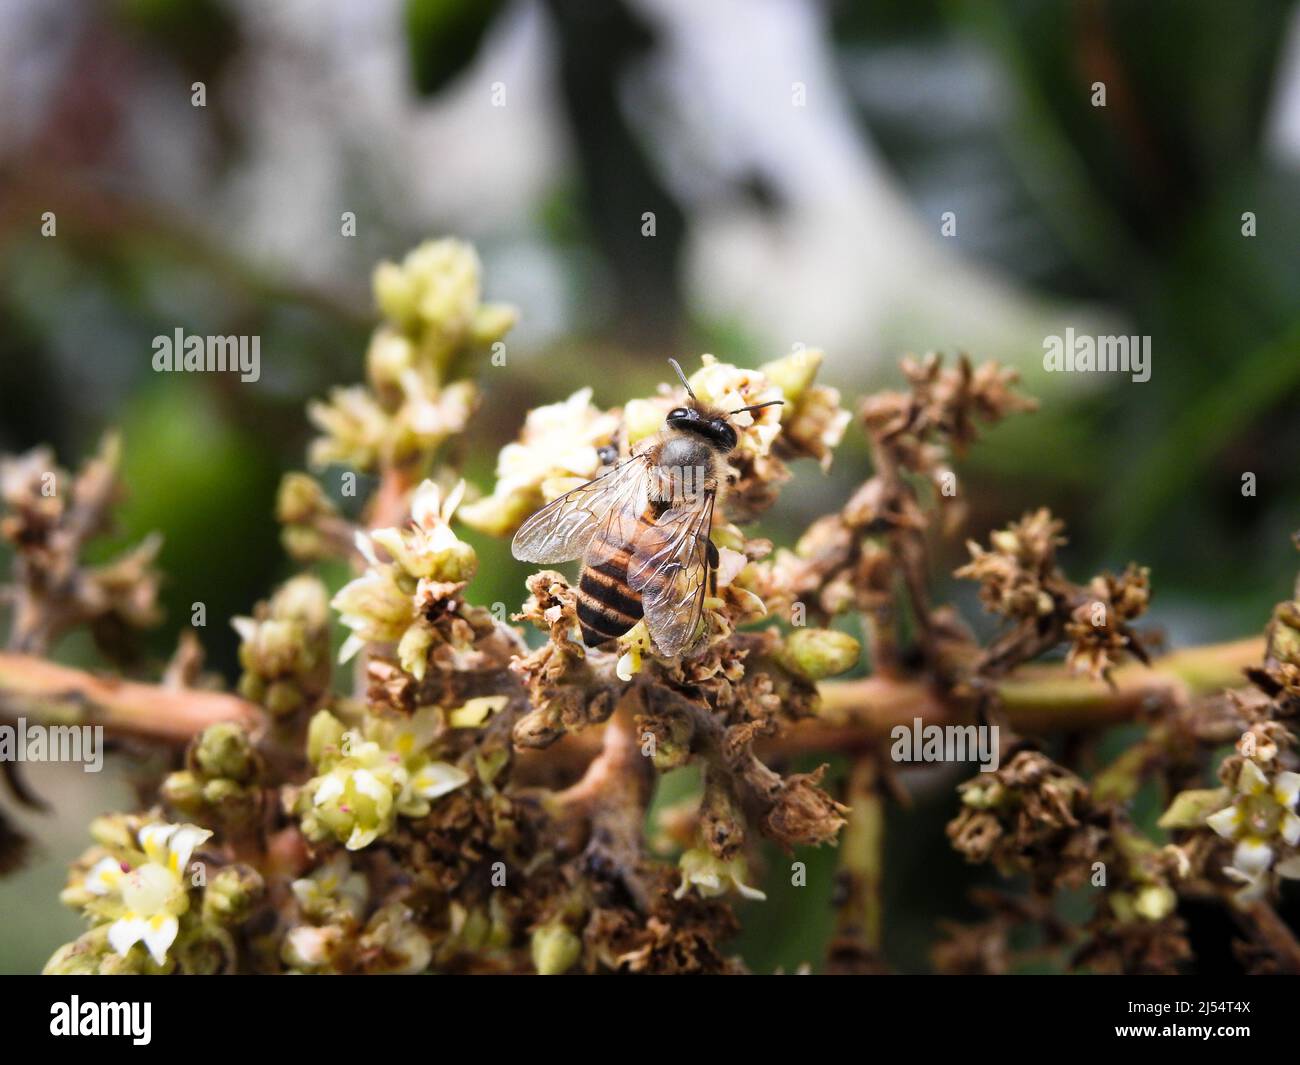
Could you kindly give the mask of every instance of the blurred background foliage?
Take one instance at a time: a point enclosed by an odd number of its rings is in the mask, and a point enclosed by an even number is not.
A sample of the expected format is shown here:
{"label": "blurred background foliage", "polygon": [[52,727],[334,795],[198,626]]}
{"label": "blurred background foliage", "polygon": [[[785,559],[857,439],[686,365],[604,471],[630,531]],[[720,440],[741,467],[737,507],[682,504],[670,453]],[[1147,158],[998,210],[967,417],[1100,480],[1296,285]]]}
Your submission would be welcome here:
{"label": "blurred background foliage", "polygon": [[[49,443],[72,465],[113,425],[123,430],[130,497],[122,511],[122,541],[161,529],[168,618],[149,643],[154,667],[168,655],[195,602],[207,603],[209,665],[233,677],[235,637],[226,624],[288,574],[271,513],[279,474],[303,463],[306,399],[361,376],[372,264],[435,234],[472,238],[484,257],[488,294],[522,309],[505,368],[484,368],[485,406],[469,433],[467,477],[487,491],[498,448],[515,434],[526,409],[590,384],[606,406],[652,391],[670,354],[757,364],[803,342],[828,349],[823,378],[853,398],[898,381],[897,356],[933,348],[1017,365],[1043,410],[1000,427],[961,467],[973,536],[1043,503],[1068,520],[1067,568],[1078,577],[1135,558],[1152,567],[1156,622],[1175,644],[1256,632],[1294,580],[1300,449],[1300,18],[1281,0],[1012,0],[1004,3],[625,0],[329,0],[267,4],[252,0],[12,0],[0,9],[0,451]],[[960,771],[905,775],[918,801],[887,820],[886,955],[903,971],[925,970],[937,920],[974,917],[965,892],[976,881],[942,837]],[[82,848],[89,814],[128,803],[125,758],[103,779],[49,766],[33,776],[57,810],[22,820],[45,841],[35,866],[0,885],[0,970],[33,971],[75,927],[55,901],[64,862]],[[790,888],[787,860],[771,855],[765,904],[749,904],[741,951],[758,971],[819,961],[830,926],[833,854],[807,853],[808,888]],[[154,374],[150,340],[175,331],[261,335],[262,380]],[[1043,338],[1067,329],[1152,337],[1152,379],[1042,373]],[[852,429],[829,476],[803,466],[762,528],[783,543],[867,475],[865,448]],[[519,603],[525,572],[503,545],[470,535],[484,562],[471,592],[481,602]],[[688,772],[665,781],[660,803],[689,795],[696,783]],[[88,643],[71,637],[58,656],[93,666]],[[940,580],[974,622],[979,613],[970,591]],[[940,553],[945,572],[962,556],[956,542]],[[1242,497],[1242,473],[1256,474],[1258,495]],[[340,235],[343,211],[356,215],[356,236]],[[41,236],[45,211],[56,214],[57,236]],[[955,212],[957,234],[940,236],[945,211]],[[1106,107],[1092,105],[1094,82],[1106,84]],[[192,106],[193,83],[204,83],[206,107]]]}

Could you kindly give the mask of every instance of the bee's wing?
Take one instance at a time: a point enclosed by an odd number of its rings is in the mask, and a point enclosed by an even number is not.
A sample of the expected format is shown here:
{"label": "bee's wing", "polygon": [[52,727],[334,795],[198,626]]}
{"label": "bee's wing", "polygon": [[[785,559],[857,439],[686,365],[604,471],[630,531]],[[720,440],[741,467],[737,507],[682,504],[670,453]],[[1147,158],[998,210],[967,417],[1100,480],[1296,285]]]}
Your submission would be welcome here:
{"label": "bee's wing", "polygon": [[711,570],[711,542],[709,538],[716,493],[711,491],[697,494],[694,499],[662,514],[651,529],[642,530],[628,569],[628,587],[641,593],[644,615],[654,643],[662,654],[672,657],[686,650],[696,641]]}
{"label": "bee's wing", "polygon": [[644,454],[630,458],[605,474],[562,495],[536,512],[523,523],[513,538],[512,553],[518,560],[546,564],[569,561],[582,556],[597,529],[604,527],[608,535],[630,534],[637,516],[644,508],[647,462]]}

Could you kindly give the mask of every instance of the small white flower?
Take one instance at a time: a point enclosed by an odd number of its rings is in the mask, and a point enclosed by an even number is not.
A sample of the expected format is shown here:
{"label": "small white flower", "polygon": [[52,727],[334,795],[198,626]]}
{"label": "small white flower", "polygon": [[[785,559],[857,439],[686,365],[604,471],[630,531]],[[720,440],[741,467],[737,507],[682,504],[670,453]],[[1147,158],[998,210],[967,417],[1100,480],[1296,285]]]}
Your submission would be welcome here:
{"label": "small white flower", "polygon": [[1236,897],[1243,901],[1257,900],[1265,895],[1272,882],[1271,874],[1300,879],[1300,864],[1292,855],[1278,861],[1277,846],[1294,847],[1300,839],[1300,819],[1295,810],[1300,795],[1300,774],[1288,771],[1277,772],[1270,778],[1253,760],[1243,760],[1235,786],[1231,804],[1206,817],[1205,823],[1221,837],[1236,842],[1232,863],[1223,870],[1226,876],[1243,885]]}
{"label": "small white flower", "polygon": [[411,794],[422,800],[433,800],[462,786],[470,780],[468,774],[459,768],[444,762],[427,762],[409,778],[409,789]]}
{"label": "small white flower", "polygon": [[362,874],[353,870],[345,854],[336,854],[330,861],[318,867],[307,877],[293,881],[290,888],[307,916],[327,918],[337,906],[355,918],[360,918],[368,897],[368,887],[366,879]]}
{"label": "small white flower", "polygon": [[763,892],[744,883],[745,867],[742,859],[736,858],[729,862],[721,861],[705,848],[694,848],[684,852],[679,861],[681,883],[674,894],[674,898],[683,898],[693,887],[701,897],[708,898],[718,897],[733,889],[745,898],[755,900],[766,900]]}
{"label": "small white flower", "polygon": [[189,909],[188,885],[185,876],[193,850],[213,835],[210,831],[188,824],[154,823],[141,828],[136,835],[145,860],[136,866],[109,856],[100,860],[86,875],[84,886],[91,894],[103,898],[116,919],[108,930],[108,941],[116,953],[125,954],[136,942],[143,942],[156,964],[163,964],[179,930],[179,917]]}
{"label": "small white flower", "polygon": [[427,749],[442,726],[442,712],[436,705],[423,708],[401,722],[385,721],[371,726],[369,740],[354,731],[343,736],[344,756],[321,765],[322,773],[306,783],[299,811],[303,816],[303,827],[312,840],[332,836],[349,850],[360,850],[393,829],[397,816],[422,817],[429,813],[432,801],[468,783],[470,777],[464,770],[431,757]]}
{"label": "small white flower", "polygon": [[507,444],[500,453],[497,469],[498,483],[495,494],[503,495],[515,490],[536,488],[549,479],[563,477],[592,478],[600,467],[599,446],[612,440],[618,428],[618,418],[591,405],[592,389],[587,387],[577,391],[564,401],[535,408],[527,415],[520,441]]}

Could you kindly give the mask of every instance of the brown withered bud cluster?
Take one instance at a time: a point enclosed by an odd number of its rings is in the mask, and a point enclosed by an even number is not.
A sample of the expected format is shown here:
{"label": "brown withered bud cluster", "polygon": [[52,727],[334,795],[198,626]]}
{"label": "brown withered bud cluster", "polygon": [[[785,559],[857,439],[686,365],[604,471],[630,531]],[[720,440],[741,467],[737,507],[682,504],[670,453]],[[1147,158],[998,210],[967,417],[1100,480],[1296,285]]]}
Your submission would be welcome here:
{"label": "brown withered bud cluster", "polygon": [[281,526],[281,541],[287,554],[298,562],[311,562],[326,559],[347,557],[353,549],[356,527],[343,517],[315,478],[300,472],[292,472],[285,475],[280,484],[276,500],[276,517]]}
{"label": "brown withered bud cluster", "polygon": [[1100,909],[1084,927],[1088,942],[1072,955],[1072,964],[1105,974],[1154,975],[1175,975],[1184,971],[1193,958],[1185,921],[1173,916],[1160,921],[1122,920],[1112,913]]}
{"label": "brown withered bud cluster", "polygon": [[1300,717],[1300,601],[1290,600],[1277,605],[1268,628],[1264,664],[1251,671],[1251,678],[1258,688],[1276,702],[1278,715],[1285,718]]}
{"label": "brown withered bud cluster", "polygon": [[1150,595],[1148,569],[1131,565],[1119,576],[1107,573],[1093,579],[1088,586],[1085,600],[1073,609],[1064,631],[1070,645],[1066,662],[1074,671],[1086,673],[1095,679],[1109,679],[1111,670],[1124,655],[1131,655],[1144,663],[1149,660],[1140,638],[1128,624],[1146,611]]}
{"label": "brown withered bud cluster", "polygon": [[1019,375],[995,362],[985,362],[975,369],[964,355],[954,367],[945,367],[940,356],[932,354],[919,361],[908,356],[900,364],[911,388],[906,392],[882,392],[863,401],[860,414],[872,436],[885,442],[899,462],[918,473],[932,470],[942,455],[930,450],[943,439],[960,455],[978,438],[979,423],[992,425],[1013,413],[1037,409],[1035,401],[1013,390]]}
{"label": "brown withered bud cluster", "polygon": [[112,509],[123,491],[119,482],[120,444],[111,434],[75,477],[56,466],[52,452],[43,447],[0,463],[0,500],[3,504],[0,534],[14,550],[14,580],[3,592],[14,608],[9,644],[14,650],[40,654],[73,626],[88,625],[102,651],[118,657],[129,657],[129,631],[154,625],[162,618],[157,602],[159,575],[153,565],[162,540],[154,535],[109,562],[92,566],[82,563],[81,554],[89,540],[110,531]]}
{"label": "brown withered bud cluster", "polygon": [[1077,883],[1097,856],[1104,839],[1104,830],[1092,821],[1088,789],[1083,780],[1035,750],[1021,750],[996,771],[972,779],[959,787],[962,810],[946,829],[953,846],[971,862],[991,862],[1005,872],[1028,872],[1037,883],[1048,885]]}
{"label": "brown withered bud cluster", "polygon": [[787,611],[800,602],[815,620],[823,622],[848,611],[873,612],[888,609],[893,600],[893,568],[889,549],[874,536],[875,509],[859,499],[865,491],[878,492],[878,486],[863,486],[842,513],[828,515],[815,521],[798,541],[793,551],[781,549],[771,565],[771,579],[761,587],[767,601]]}
{"label": "brown withered bud cluster", "polygon": [[661,875],[648,916],[628,907],[599,907],[594,909],[581,937],[594,962],[610,971],[652,975],[734,975],[746,972],[743,963],[737,958],[724,954],[719,945],[739,932],[739,924],[727,903],[688,895],[675,899],[668,878]]}
{"label": "brown withered bud cluster", "polygon": [[1141,640],[1129,624],[1146,611],[1150,593],[1147,569],[1131,565],[1120,575],[1103,574],[1084,586],[1075,585],[1059,570],[1055,550],[1064,543],[1063,524],[1043,508],[990,535],[988,548],[969,540],[970,562],[955,571],[955,576],[980,582],[980,598],[985,608],[1010,624],[984,653],[979,669],[984,676],[998,676],[1068,641],[1070,667],[1098,679],[1109,680],[1112,668],[1124,654],[1149,661]]}
{"label": "brown withered bud cluster", "polygon": [[[841,511],[815,521],[791,552],[781,550],[768,568],[763,593],[787,610],[798,604],[821,622],[848,611],[860,612],[866,622],[871,660],[881,674],[899,673],[907,654],[900,631],[901,605],[895,600],[898,586],[904,587],[908,606],[920,629],[916,636],[925,660],[947,684],[958,670],[957,662],[969,656],[970,634],[929,602],[928,536],[937,514],[939,531],[950,532],[961,522],[965,510],[950,461],[976,439],[980,425],[994,425],[1012,413],[1034,409],[1033,401],[1013,390],[1016,374],[991,362],[975,368],[963,357],[954,368],[945,367],[941,358],[931,355],[920,361],[908,358],[902,364],[910,389],[873,395],[861,403],[859,417],[870,446],[874,474],[855,491]],[[926,495],[917,494],[918,479],[931,487]]]}
{"label": "brown withered bud cluster", "polygon": [[1017,375],[988,362],[976,373],[964,356],[955,368],[945,368],[940,357],[932,355],[919,362],[908,357],[902,366],[911,388],[906,392],[884,392],[865,399],[858,413],[868,436],[875,474],[850,501],[849,515],[857,525],[889,534],[896,565],[913,584],[921,580],[919,569],[924,565],[923,533],[931,522],[907,474],[929,482],[934,500],[940,504],[944,531],[950,531],[963,517],[954,473],[948,465],[951,454],[961,454],[976,435],[977,422],[995,423],[1014,411],[1032,409],[1033,403],[1010,389]]}
{"label": "brown withered bud cluster", "polygon": [[1056,612],[1061,580],[1056,563],[1056,549],[1067,542],[1062,535],[1064,523],[1052,517],[1047,509],[1040,509],[990,535],[990,547],[986,549],[975,541],[967,541],[972,560],[956,571],[955,576],[980,582],[979,598],[988,611],[1009,620],[1035,622]]}
{"label": "brown withered bud cluster", "polygon": [[512,668],[528,691],[530,711],[515,724],[514,739],[522,747],[546,748],[566,733],[606,721],[615,708],[615,683],[608,656],[596,656],[596,669],[588,658],[588,653],[577,639],[577,595],[560,573],[544,570],[528,578],[529,599],[514,620],[526,620],[548,632],[548,643],[514,661]]}

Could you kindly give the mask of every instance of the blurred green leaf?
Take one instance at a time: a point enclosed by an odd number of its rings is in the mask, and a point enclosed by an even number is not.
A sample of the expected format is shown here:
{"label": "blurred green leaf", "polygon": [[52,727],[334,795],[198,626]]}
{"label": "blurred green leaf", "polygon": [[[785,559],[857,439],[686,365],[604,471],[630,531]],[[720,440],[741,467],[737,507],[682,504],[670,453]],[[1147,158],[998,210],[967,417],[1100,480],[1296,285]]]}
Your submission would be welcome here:
{"label": "blurred green leaf", "polygon": [[406,0],[405,23],[414,84],[419,95],[429,96],[439,91],[470,65],[488,28],[504,4],[498,0]]}

